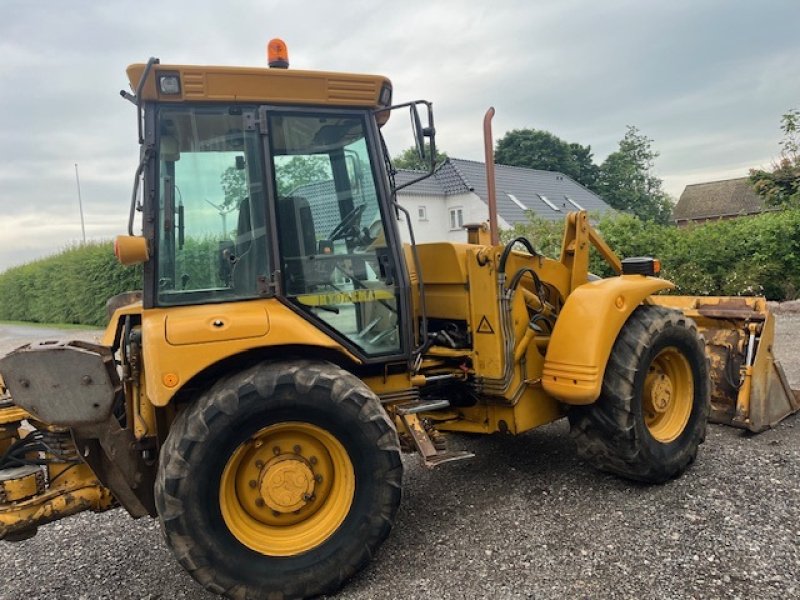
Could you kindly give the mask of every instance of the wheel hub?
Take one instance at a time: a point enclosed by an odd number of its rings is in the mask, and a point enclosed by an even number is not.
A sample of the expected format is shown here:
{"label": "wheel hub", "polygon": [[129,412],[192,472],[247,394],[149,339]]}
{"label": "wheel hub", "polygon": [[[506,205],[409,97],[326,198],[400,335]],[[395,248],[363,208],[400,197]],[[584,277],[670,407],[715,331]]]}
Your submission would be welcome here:
{"label": "wheel hub", "polygon": [[655,412],[661,414],[666,412],[672,400],[673,392],[673,387],[671,379],[663,373],[653,373],[648,376],[646,383],[646,393],[652,407]]}
{"label": "wheel hub", "polygon": [[274,511],[281,513],[289,513],[299,510],[305,506],[314,497],[315,477],[313,472],[307,461],[298,455],[287,455],[274,457],[263,468],[261,473],[260,494],[266,505]]}

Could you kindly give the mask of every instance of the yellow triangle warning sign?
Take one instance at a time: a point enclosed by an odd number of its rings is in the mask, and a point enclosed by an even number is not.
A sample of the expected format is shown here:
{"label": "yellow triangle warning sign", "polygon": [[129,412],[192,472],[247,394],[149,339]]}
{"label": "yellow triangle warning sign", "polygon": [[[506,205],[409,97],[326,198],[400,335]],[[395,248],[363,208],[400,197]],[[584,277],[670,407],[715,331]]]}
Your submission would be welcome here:
{"label": "yellow triangle warning sign", "polygon": [[479,323],[478,327],[476,331],[477,333],[488,334],[493,334],[494,330],[491,325],[486,316],[484,315],[481,319]]}

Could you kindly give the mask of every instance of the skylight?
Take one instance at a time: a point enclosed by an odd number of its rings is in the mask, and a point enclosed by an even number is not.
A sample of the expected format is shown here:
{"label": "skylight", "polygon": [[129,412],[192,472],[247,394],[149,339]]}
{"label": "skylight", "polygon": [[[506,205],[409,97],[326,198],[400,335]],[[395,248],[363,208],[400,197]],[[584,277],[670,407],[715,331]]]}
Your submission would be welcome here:
{"label": "skylight", "polygon": [[550,208],[556,211],[560,211],[560,208],[557,206],[552,202],[545,196],[540,194],[537,194],[543,202],[547,204]]}
{"label": "skylight", "polygon": [[565,199],[570,203],[577,209],[580,210],[584,210],[583,207],[571,198],[570,197],[565,195]]}
{"label": "skylight", "polygon": [[520,209],[524,210],[528,210],[528,208],[514,195],[507,192],[506,191],[506,194]]}

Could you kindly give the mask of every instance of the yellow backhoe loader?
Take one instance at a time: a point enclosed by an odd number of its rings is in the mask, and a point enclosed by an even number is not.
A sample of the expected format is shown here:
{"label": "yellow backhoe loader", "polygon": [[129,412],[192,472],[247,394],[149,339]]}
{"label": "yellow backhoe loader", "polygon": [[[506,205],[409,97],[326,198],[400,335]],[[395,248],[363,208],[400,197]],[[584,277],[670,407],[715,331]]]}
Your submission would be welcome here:
{"label": "yellow backhoe loader", "polygon": [[[566,416],[579,453],[597,467],[638,481],[662,482],[678,476],[695,458],[709,418],[758,432],[798,409],[798,402],[772,352],[774,321],[761,298],[691,298],[655,294],[675,287],[658,276],[659,262],[651,258],[618,259],[597,234],[584,211],[567,215],[561,256],[554,260],[537,253],[535,239],[499,244],[491,193],[489,226],[470,226],[466,243],[401,243],[399,215],[407,212],[396,200],[397,184],[380,129],[395,110],[409,113],[421,156],[429,143],[430,176],[434,168],[435,134],[431,104],[423,101],[392,105],[392,83],[381,76],[290,70],[283,43],[272,41],[269,68],[166,65],[155,59],[127,68],[132,92],[121,93],[136,106],[141,158],[135,177],[127,236],[118,237],[114,251],[123,264],[143,264],[143,292],[111,299],[111,319],[101,342],[53,341],[23,346],[0,361],[0,538],[17,542],[35,534],[39,526],[81,511],[124,507],[132,517],[157,517],[177,560],[206,589],[235,598],[295,598],[333,592],[367,563],[390,532],[401,498],[401,447],[418,451],[427,467],[472,456],[447,450],[444,432],[519,434]],[[589,251],[594,246],[619,275],[601,280],[589,274]]]}

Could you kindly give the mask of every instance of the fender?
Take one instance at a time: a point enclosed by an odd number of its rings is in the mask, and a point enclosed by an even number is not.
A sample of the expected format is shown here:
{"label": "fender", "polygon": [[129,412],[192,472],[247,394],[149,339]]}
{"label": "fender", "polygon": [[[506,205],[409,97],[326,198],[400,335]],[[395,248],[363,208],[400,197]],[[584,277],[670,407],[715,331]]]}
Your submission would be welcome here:
{"label": "fender", "polygon": [[623,275],[584,284],[575,289],[568,297],[559,315],[548,346],[543,370],[542,385],[546,393],[564,403],[575,405],[591,404],[599,397],[605,370],[613,345],[622,327],[634,310],[653,293],[676,287],[672,283],[661,279],[639,275]]}

